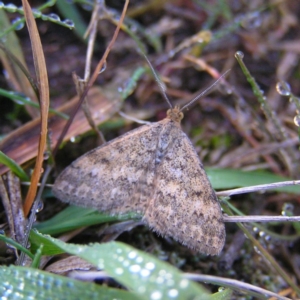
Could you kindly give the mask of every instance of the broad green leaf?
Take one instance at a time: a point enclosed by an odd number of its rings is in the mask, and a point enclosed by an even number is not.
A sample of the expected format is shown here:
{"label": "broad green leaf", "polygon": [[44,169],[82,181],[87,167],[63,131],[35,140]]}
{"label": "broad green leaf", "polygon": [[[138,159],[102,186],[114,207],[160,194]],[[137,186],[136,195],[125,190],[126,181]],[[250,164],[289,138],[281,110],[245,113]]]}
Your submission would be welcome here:
{"label": "broad green leaf", "polygon": [[102,213],[90,208],[85,208],[74,206],[70,206],[60,212],[52,218],[44,222],[37,224],[35,224],[35,228],[42,233],[54,235],[79,228],[85,226],[89,226],[108,222],[112,222],[126,220],[130,219],[137,218],[137,214],[129,214],[118,216],[112,216],[108,214]]}
{"label": "broad green leaf", "polygon": [[[99,268],[104,270],[110,276],[127,288],[139,295],[144,299],[210,299],[210,296],[204,288],[197,284],[184,278],[182,273],[174,267],[146,253],[136,249],[128,245],[118,242],[113,242],[101,244],[83,245],[68,244],[64,242],[49,236],[44,236],[38,233],[33,233],[35,238],[31,239],[31,243],[45,243],[45,240],[53,246],[52,250],[56,247],[57,252],[60,250],[77,256],[93,264]],[[43,247],[44,254],[47,250],[48,244]]]}
{"label": "broad green leaf", "polygon": [[[246,187],[256,185],[272,183],[292,180],[292,179],[276,175],[269,172],[263,171],[243,171],[231,169],[222,169],[206,168],[206,171],[214,189],[230,189],[240,187]],[[292,186],[273,189],[277,191],[298,194],[300,194],[300,186],[298,185]]]}
{"label": "broad green leaf", "polygon": [[[0,88],[0,95],[8,98],[12,100],[20,105],[29,105],[33,107],[38,108],[40,107],[39,103],[37,103],[33,101],[25,95],[21,94],[17,92],[8,91]],[[57,115],[62,117],[62,118],[67,120],[69,117],[65,114],[58,111],[54,109],[49,108],[49,112],[50,112]]]}
{"label": "broad green leaf", "polygon": [[17,176],[23,181],[30,181],[29,177],[27,175],[19,165],[13,160],[6,155],[1,151],[0,152],[0,163],[4,164],[5,165]]}
{"label": "broad green leaf", "polygon": [[32,299],[47,300],[51,299],[60,300],[90,300],[94,299],[101,300],[121,299],[126,300],[133,300],[142,299],[127,291],[100,286],[96,284],[79,281],[65,277],[26,267],[9,266],[11,267],[0,267],[0,291],[1,299],[13,300],[18,299]]}
{"label": "broad green leaf", "polygon": [[25,248],[20,244],[11,238],[8,237],[2,234],[0,234],[0,240],[4,242],[9,245],[10,245],[19,250],[25,253],[31,258],[32,258],[33,260],[34,256],[29,250]]}

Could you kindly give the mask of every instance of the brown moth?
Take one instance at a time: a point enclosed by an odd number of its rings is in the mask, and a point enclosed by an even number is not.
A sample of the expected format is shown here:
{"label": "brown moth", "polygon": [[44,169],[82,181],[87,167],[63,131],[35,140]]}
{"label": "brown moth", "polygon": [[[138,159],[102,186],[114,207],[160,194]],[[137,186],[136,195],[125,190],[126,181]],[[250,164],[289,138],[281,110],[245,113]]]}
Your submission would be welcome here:
{"label": "brown moth", "polygon": [[175,107],[168,110],[166,118],[159,122],[139,127],[87,153],[75,161],[60,174],[54,183],[53,190],[54,195],[61,200],[75,205],[89,207],[113,214],[123,214],[129,212],[136,212],[142,214],[144,223],[162,236],[169,236],[189,247],[203,253],[211,255],[218,255],[224,246],[225,238],[225,229],[220,205],[200,160],[190,140],[182,130],[180,123],[183,117],[182,109]]}

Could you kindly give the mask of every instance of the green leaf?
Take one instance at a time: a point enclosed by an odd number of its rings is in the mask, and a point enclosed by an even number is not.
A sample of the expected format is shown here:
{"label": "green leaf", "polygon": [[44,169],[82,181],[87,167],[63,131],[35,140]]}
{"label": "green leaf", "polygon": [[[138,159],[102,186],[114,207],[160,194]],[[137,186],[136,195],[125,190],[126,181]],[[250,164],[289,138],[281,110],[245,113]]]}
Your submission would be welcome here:
{"label": "green leaf", "polygon": [[131,293],[126,291],[100,286],[92,283],[82,282],[65,277],[26,267],[18,267],[14,266],[6,267],[0,267],[0,291],[1,299],[13,300],[14,299],[35,299],[44,300],[48,299],[65,300],[90,300],[94,299],[105,300],[116,299],[132,300],[142,299]]}
{"label": "green leaf", "polygon": [[31,258],[33,259],[34,257],[32,253],[27,249],[25,248],[20,244],[11,238],[4,236],[6,235],[0,234],[0,240],[3,241],[8,244],[25,253]]}
{"label": "green leaf", "polygon": [[54,235],[79,228],[84,226],[88,226],[110,222],[126,220],[130,219],[137,218],[137,214],[126,214],[119,216],[113,216],[103,213],[99,212],[94,209],[88,208],[84,208],[76,206],[70,206],[60,212],[52,218],[44,222],[34,225],[35,228],[42,233]]}
{"label": "green leaf", "polygon": [[30,181],[29,177],[27,175],[24,171],[16,162],[6,155],[1,151],[0,152],[0,163],[4,164],[5,165],[17,176],[23,181]]}
{"label": "green leaf", "polygon": [[84,40],[84,35],[87,29],[87,26],[78,9],[75,4],[76,3],[71,3],[67,1],[63,0],[56,0],[56,5],[63,17],[73,21],[75,25],[74,29],[74,33],[82,40]]}
{"label": "green leaf", "polygon": [[[8,98],[20,105],[29,105],[36,108],[40,108],[39,103],[37,103],[33,101],[25,95],[21,94],[17,92],[8,91],[0,88],[0,95]],[[59,116],[66,120],[69,118],[68,115],[67,115],[56,110],[51,108],[49,108],[49,112],[50,112]]]}
{"label": "green leaf", "polygon": [[31,230],[30,235],[30,239],[31,247],[30,249],[32,253],[35,253],[39,248],[40,250],[40,246],[43,245],[43,248],[41,249],[42,253],[42,255],[48,255],[50,256],[60,254],[66,252],[51,241],[49,240],[48,236],[43,236],[45,235],[40,234],[36,231],[35,230]]}
{"label": "green leaf", "polygon": [[174,267],[146,253],[136,249],[128,245],[118,242],[112,242],[103,244],[83,245],[68,244],[64,242],[49,236],[44,236],[38,233],[33,233],[35,237],[34,241],[31,237],[31,243],[37,243],[39,242],[43,243],[47,240],[47,247],[45,244],[42,252],[47,251],[48,245],[52,243],[52,250],[56,247],[57,251],[60,250],[77,256],[93,264],[99,268],[104,270],[110,276],[127,288],[142,296],[142,299],[210,299],[210,296],[204,288],[197,284],[184,278],[182,273]]}
{"label": "green leaf", "polygon": [[[292,180],[292,179],[272,174],[272,173],[264,171],[243,171],[231,169],[222,169],[206,168],[206,171],[214,189],[230,189],[238,187],[246,187],[256,185],[272,183]],[[294,186],[284,187],[280,188],[272,189],[276,191],[296,194],[300,194],[300,188],[299,184]]]}

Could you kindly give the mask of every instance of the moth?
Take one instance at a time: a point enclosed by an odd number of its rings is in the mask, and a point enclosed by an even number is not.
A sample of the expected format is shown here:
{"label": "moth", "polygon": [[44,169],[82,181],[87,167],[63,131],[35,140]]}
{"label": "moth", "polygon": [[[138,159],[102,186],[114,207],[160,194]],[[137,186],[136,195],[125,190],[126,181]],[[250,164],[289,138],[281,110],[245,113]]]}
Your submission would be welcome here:
{"label": "moth", "polygon": [[[200,160],[188,136],[182,131],[180,123],[183,117],[183,108],[173,107],[170,102],[164,94],[171,108],[167,112],[166,118],[158,122],[142,126],[94,149],[77,159],[58,176],[53,186],[53,194],[61,200],[76,205],[92,208],[115,215],[133,212],[141,214],[143,222],[162,236],[168,236],[199,252],[210,255],[219,255],[225,243],[225,228],[220,205]],[[190,103],[195,101],[215,85],[217,82],[195,98]]]}
{"label": "moth", "polygon": [[113,214],[122,214],[130,212],[136,212],[143,215],[143,221],[151,228],[162,236],[170,236],[181,243],[202,253],[213,255],[219,254],[225,243],[225,230],[220,205],[199,158],[190,140],[182,130],[180,124],[183,114],[177,106],[167,111],[167,116],[164,120],[137,128],[87,153],[79,158],[63,171],[57,178],[53,187],[53,194],[61,200],[75,205],[89,207]]}

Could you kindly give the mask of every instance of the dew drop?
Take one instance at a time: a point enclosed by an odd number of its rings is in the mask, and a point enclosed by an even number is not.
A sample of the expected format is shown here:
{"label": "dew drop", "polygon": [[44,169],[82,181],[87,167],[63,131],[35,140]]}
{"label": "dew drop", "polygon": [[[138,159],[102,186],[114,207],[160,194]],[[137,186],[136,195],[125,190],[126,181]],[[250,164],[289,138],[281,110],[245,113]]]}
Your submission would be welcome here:
{"label": "dew drop", "polygon": [[44,151],[43,158],[44,160],[48,160],[50,155],[49,151]]}
{"label": "dew drop", "polygon": [[154,300],[158,300],[162,298],[162,293],[159,291],[155,291],[151,294],[150,299]]}
{"label": "dew drop", "polygon": [[140,273],[142,277],[148,277],[150,275],[150,271],[146,269],[142,269]]}
{"label": "dew drop", "polygon": [[64,24],[71,28],[74,28],[75,26],[74,22],[73,21],[69,19],[65,19],[63,22]]}
{"label": "dew drop", "polygon": [[47,16],[50,18],[56,21],[60,21],[60,17],[56,14],[55,13],[51,13]]}
{"label": "dew drop", "polygon": [[119,275],[123,274],[124,270],[121,268],[116,268],[115,271],[115,273]]}
{"label": "dew drop", "polygon": [[174,289],[172,289],[168,292],[168,296],[172,298],[174,298],[178,296],[178,290]]}
{"label": "dew drop", "polygon": [[98,269],[104,269],[105,268],[105,264],[103,259],[101,258],[99,258],[97,262],[97,265]]}
{"label": "dew drop", "polygon": [[43,287],[44,283],[42,280],[38,280],[37,283],[38,288],[39,287]]}
{"label": "dew drop", "polygon": [[13,25],[16,24],[15,30],[21,30],[24,26],[24,21],[20,20],[22,19],[18,17],[19,18],[14,19],[12,22]]}
{"label": "dew drop", "polygon": [[74,287],[74,283],[70,281],[69,280],[66,284],[69,288],[73,288]]}
{"label": "dew drop", "polygon": [[114,15],[114,20],[115,22],[119,22],[120,20],[120,16],[118,15]]}
{"label": "dew drop", "polygon": [[45,278],[44,274],[38,273],[38,277],[37,275],[38,280],[44,280]]}
{"label": "dew drop", "polygon": [[133,259],[137,256],[137,252],[133,251],[131,251],[130,253],[129,251],[128,257],[129,259]]}
{"label": "dew drop", "polygon": [[265,239],[266,242],[269,242],[271,240],[271,236],[270,235],[266,235],[264,239]]}
{"label": "dew drop", "polygon": [[291,216],[293,213],[294,209],[294,205],[290,203],[285,203],[283,206],[282,211],[282,215],[287,216]]}
{"label": "dew drop", "polygon": [[276,89],[279,94],[283,96],[290,96],[291,92],[291,90],[290,86],[287,82],[283,81],[278,81],[276,85]]}
{"label": "dew drop", "polygon": [[[12,294],[11,296],[12,292],[13,294],[13,288],[10,284],[9,286],[5,287],[5,292],[3,294],[3,298],[6,299],[11,299]],[[8,298],[5,298],[6,297]]]}
{"label": "dew drop", "polygon": [[5,7],[7,11],[12,13],[17,11],[17,6],[11,3],[10,3],[5,6]]}
{"label": "dew drop", "polygon": [[294,122],[297,127],[300,127],[300,115],[296,115],[294,118]]}
{"label": "dew drop", "polygon": [[38,204],[36,209],[36,213],[38,213],[43,210],[44,206],[44,205],[43,201],[40,200]]}
{"label": "dew drop", "polygon": [[128,260],[124,260],[123,265],[124,267],[128,267],[130,264]]}
{"label": "dew drop", "polygon": [[42,14],[41,11],[38,10],[34,8],[33,7],[32,12],[35,18],[40,18]]}
{"label": "dew drop", "polygon": [[9,94],[16,97],[16,98],[13,99],[14,102],[20,105],[24,105],[26,100],[27,103],[28,99],[29,99],[30,102],[30,100],[27,96],[26,98],[25,94],[17,92],[9,92]]}
{"label": "dew drop", "polygon": [[52,287],[52,285],[46,282],[44,285],[44,289],[49,291]]}
{"label": "dew drop", "polygon": [[167,272],[164,270],[160,270],[159,272],[159,276],[166,277]]}
{"label": "dew drop", "polygon": [[175,283],[173,279],[168,279],[166,283],[167,286],[171,287],[175,285]]}
{"label": "dew drop", "polygon": [[76,136],[72,136],[70,139],[70,142],[75,143],[77,141],[77,137]]}
{"label": "dew drop", "polygon": [[143,262],[143,258],[140,256],[139,256],[135,259],[136,263],[142,263]]}
{"label": "dew drop", "polygon": [[253,247],[255,252],[260,255],[261,255],[261,253],[259,249],[258,250],[257,246],[255,246]]}
{"label": "dew drop", "polygon": [[186,279],[182,279],[179,284],[179,287],[182,289],[186,288],[189,284],[189,281]]}
{"label": "dew drop", "polygon": [[238,59],[239,59],[243,60],[244,56],[244,53],[242,51],[238,51],[235,53],[235,57]]}
{"label": "dew drop", "polygon": [[53,284],[56,288],[61,288],[62,284],[62,281],[58,279],[56,279]]}
{"label": "dew drop", "polygon": [[149,263],[146,263],[145,268],[151,271],[151,270],[155,269],[155,264],[151,262],[147,262]]}
{"label": "dew drop", "polygon": [[265,236],[265,232],[264,231],[260,231],[259,234],[260,237],[264,237]]}
{"label": "dew drop", "polygon": [[103,65],[101,69],[98,74],[104,73],[103,72],[106,70],[107,66],[106,60],[103,64]]}
{"label": "dew drop", "polygon": [[138,265],[132,265],[129,267],[129,271],[133,273],[136,273],[140,271],[141,269],[142,268]]}
{"label": "dew drop", "polygon": [[160,276],[159,275],[156,279],[156,283],[159,285],[163,284],[164,282],[164,278]]}
{"label": "dew drop", "polygon": [[76,253],[82,253],[84,251],[84,247],[80,246],[78,246],[76,251],[78,252]]}

